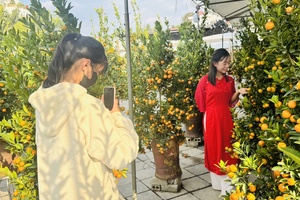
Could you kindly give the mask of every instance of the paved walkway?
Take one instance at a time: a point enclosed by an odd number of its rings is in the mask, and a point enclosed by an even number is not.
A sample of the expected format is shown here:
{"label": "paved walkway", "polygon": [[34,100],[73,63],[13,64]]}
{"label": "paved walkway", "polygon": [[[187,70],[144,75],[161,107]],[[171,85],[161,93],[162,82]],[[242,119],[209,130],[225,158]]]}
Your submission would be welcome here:
{"label": "paved walkway", "polygon": [[9,198],[8,191],[8,179],[1,176],[0,179],[0,200],[12,200]]}
{"label": "paved walkway", "polygon": [[[189,147],[185,145],[180,146],[180,165],[183,173],[182,178],[182,187],[179,192],[169,192],[155,191],[151,190],[151,186],[150,182],[154,176],[155,172],[155,168],[152,151],[147,151],[146,154],[139,154],[135,162],[136,164],[136,172],[137,194],[137,199],[140,200],[186,200],[219,200],[223,198],[219,198],[220,192],[213,189],[212,190],[209,173],[205,167],[204,168],[203,159],[204,155],[203,146],[197,147]],[[127,200],[132,200],[132,194],[133,196],[132,187],[132,183],[131,165],[127,166],[129,170],[127,179],[122,178],[119,180],[118,187],[121,193],[125,198]]]}

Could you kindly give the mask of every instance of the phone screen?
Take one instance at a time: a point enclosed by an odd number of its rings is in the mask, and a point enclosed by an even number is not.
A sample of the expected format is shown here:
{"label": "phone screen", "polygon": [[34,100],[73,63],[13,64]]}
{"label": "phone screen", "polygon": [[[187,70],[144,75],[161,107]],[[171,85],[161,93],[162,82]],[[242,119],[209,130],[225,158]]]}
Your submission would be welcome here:
{"label": "phone screen", "polygon": [[115,96],[115,88],[111,86],[107,86],[105,87],[104,88],[104,104],[107,109],[111,110],[113,108]]}

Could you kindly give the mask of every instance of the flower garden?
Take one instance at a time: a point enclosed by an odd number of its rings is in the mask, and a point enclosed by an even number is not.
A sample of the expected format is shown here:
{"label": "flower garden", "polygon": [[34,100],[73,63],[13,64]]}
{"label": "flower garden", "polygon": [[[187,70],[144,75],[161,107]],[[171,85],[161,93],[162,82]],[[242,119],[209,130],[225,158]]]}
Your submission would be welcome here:
{"label": "flower garden", "polygon": [[[221,160],[219,164],[220,169],[227,173],[236,189],[225,195],[223,199],[234,200],[271,199],[275,200],[288,199],[300,199],[300,147],[300,105],[300,57],[299,2],[290,0],[249,0],[251,17],[242,20],[238,32],[240,45],[233,50],[233,64],[230,70],[231,75],[244,87],[250,88],[250,92],[242,98],[237,107],[233,109],[235,125],[232,135],[232,145],[223,150],[240,159],[239,165],[228,166]],[[52,1],[57,10],[55,16],[42,6],[38,0],[31,0],[31,6],[17,5],[28,10],[30,15],[12,22],[4,17],[0,26],[0,105],[0,137],[14,157],[11,169],[1,166],[0,171],[9,176],[15,188],[12,199],[38,199],[37,186],[35,137],[35,120],[34,111],[28,103],[28,96],[39,87],[46,74],[48,66],[57,43],[66,32],[80,32],[81,23],[71,12],[72,6],[65,1],[59,0]],[[140,137],[141,153],[150,146],[152,139],[159,139],[157,147],[162,155],[168,146],[168,140],[175,137],[182,143],[184,142],[184,132],[180,127],[196,114],[196,109],[193,94],[199,78],[207,72],[212,49],[203,42],[203,31],[199,31],[189,23],[183,23],[178,27],[181,37],[176,51],[172,45],[168,22],[158,19],[153,29],[141,27],[140,14],[136,1],[132,1],[133,16],[136,24],[135,29],[131,34],[131,42],[134,118],[136,129]],[[125,57],[120,55],[121,46],[125,47],[125,31],[119,12],[115,6],[115,15],[119,22],[113,26],[115,30],[109,31],[110,23],[102,8],[96,9],[99,19],[100,29],[92,35],[105,45],[110,67],[109,73],[98,80],[97,84],[88,91],[93,95],[100,98],[103,86],[115,84],[118,96],[123,99],[127,99],[127,65]],[[0,16],[6,16],[1,7]],[[129,112],[123,108],[124,113]]]}

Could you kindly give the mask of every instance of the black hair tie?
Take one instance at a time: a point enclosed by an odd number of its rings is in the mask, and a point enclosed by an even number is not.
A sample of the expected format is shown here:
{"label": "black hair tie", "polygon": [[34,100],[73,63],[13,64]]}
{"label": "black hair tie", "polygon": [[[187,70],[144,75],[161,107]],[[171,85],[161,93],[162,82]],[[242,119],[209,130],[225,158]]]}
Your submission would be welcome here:
{"label": "black hair tie", "polygon": [[81,34],[77,34],[77,37],[74,38],[75,41],[80,39],[81,38]]}

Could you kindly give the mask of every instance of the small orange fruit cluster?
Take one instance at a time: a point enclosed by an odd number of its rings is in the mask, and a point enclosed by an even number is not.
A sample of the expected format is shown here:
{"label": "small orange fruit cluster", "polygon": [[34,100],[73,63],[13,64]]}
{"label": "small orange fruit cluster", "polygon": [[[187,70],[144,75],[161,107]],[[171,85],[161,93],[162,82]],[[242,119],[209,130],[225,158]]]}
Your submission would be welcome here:
{"label": "small orange fruit cluster", "polygon": [[25,162],[20,159],[22,158],[18,157],[15,157],[13,161],[14,164],[17,168],[18,172],[23,172],[25,168],[24,165],[25,167]]}
{"label": "small orange fruit cluster", "polygon": [[112,171],[115,178],[117,178],[116,183],[118,183],[118,179],[121,179],[122,177],[127,178],[127,174],[128,168],[124,168],[123,170],[117,170],[113,169]]}
{"label": "small orange fruit cluster", "polygon": [[265,25],[265,29],[268,30],[272,30],[275,26],[274,22],[270,21],[268,21]]}
{"label": "small orange fruit cluster", "polygon": [[233,164],[229,165],[227,165],[226,168],[227,175],[229,178],[233,178],[235,176],[235,172],[238,170],[237,166]]}

